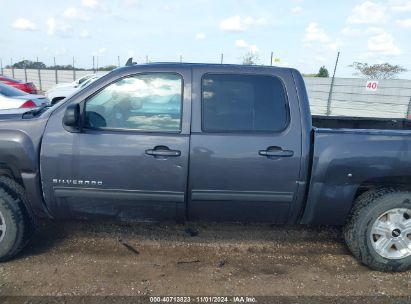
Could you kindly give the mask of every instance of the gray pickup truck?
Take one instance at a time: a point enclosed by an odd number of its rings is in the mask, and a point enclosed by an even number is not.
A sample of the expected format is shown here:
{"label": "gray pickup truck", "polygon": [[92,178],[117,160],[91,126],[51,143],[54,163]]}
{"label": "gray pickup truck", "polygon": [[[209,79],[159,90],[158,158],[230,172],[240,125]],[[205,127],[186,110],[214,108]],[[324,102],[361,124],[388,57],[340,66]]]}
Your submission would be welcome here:
{"label": "gray pickup truck", "polygon": [[25,112],[0,115],[0,258],[3,262],[13,257],[24,247],[35,228],[37,218],[88,218],[99,217],[151,221],[166,220],[260,222],[280,224],[344,225],[343,233],[348,247],[357,259],[374,269],[389,271],[401,271],[411,269],[411,123],[407,120],[377,119],[342,117],[311,117],[304,81],[296,69],[258,66],[161,63],[163,64],[133,65],[116,69],[58,104]]}

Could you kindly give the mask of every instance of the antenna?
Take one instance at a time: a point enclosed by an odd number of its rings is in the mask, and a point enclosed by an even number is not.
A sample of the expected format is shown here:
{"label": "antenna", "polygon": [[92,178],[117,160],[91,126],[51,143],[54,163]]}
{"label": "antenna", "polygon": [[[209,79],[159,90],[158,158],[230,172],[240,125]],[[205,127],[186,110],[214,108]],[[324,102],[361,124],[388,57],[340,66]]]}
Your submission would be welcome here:
{"label": "antenna", "polygon": [[133,62],[133,58],[131,56],[127,61],[125,65],[126,66],[130,66],[138,64],[136,63],[138,62]]}

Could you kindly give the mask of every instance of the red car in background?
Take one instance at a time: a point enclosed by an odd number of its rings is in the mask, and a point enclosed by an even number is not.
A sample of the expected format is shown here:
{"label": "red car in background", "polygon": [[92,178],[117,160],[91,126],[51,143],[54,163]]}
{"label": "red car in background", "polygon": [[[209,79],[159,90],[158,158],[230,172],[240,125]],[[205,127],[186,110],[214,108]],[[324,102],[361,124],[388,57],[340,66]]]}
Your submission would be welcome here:
{"label": "red car in background", "polygon": [[34,84],[30,82],[26,83],[22,82],[22,81],[5,76],[0,76],[0,82],[2,82],[7,85],[12,86],[22,91],[26,92],[30,94],[37,94],[37,90]]}

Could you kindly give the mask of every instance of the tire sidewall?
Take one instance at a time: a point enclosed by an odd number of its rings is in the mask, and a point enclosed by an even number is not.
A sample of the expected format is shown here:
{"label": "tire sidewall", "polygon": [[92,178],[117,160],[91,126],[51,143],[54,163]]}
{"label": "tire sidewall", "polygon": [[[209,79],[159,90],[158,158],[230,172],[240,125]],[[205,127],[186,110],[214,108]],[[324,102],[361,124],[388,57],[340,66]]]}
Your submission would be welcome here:
{"label": "tire sidewall", "polygon": [[15,246],[18,236],[18,228],[16,224],[16,220],[13,215],[10,209],[10,206],[4,198],[0,198],[0,212],[5,220],[6,228],[6,232],[3,238],[0,243],[0,257],[5,256]]}
{"label": "tire sidewall", "polygon": [[411,210],[411,192],[397,192],[393,193],[387,194],[375,200],[374,204],[369,208],[365,208],[364,213],[358,220],[364,220],[364,222],[359,224],[357,237],[359,237],[361,257],[365,263],[375,269],[394,271],[403,271],[409,269],[411,266],[411,256],[401,259],[387,259],[378,254],[373,247],[371,239],[371,234],[372,226],[379,217],[387,211],[396,208],[406,208]]}

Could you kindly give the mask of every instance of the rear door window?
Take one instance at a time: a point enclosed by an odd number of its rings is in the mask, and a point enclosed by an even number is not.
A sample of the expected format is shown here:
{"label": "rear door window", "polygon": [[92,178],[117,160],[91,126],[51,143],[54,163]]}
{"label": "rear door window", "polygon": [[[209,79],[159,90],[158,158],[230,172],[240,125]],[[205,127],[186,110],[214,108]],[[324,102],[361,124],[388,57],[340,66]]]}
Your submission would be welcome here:
{"label": "rear door window", "polygon": [[202,79],[202,130],[208,132],[247,132],[260,131],[274,132],[283,130],[287,125],[289,114],[286,94],[284,86],[281,80],[277,77],[266,75],[215,74],[205,74]]}

